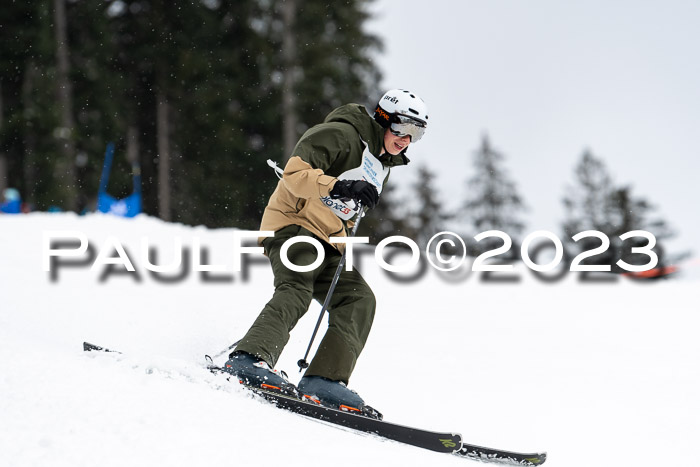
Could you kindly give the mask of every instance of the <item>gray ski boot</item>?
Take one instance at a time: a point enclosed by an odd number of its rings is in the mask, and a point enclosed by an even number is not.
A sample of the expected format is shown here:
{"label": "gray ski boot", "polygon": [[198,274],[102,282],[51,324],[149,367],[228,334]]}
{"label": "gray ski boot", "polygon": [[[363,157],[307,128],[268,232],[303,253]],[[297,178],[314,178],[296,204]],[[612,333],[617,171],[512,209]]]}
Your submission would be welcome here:
{"label": "gray ski boot", "polygon": [[369,406],[365,404],[364,400],[354,391],[349,389],[344,382],[331,380],[320,376],[304,376],[300,381],[298,385],[298,389],[304,400],[335,409],[352,413],[380,420],[383,418],[381,413]]}
{"label": "gray ski boot", "polygon": [[271,368],[265,361],[246,352],[241,351],[237,351],[232,353],[223,368],[223,370],[237,377],[240,383],[252,388],[281,393],[299,398],[300,396],[298,390],[293,384],[289,382],[285,373]]}

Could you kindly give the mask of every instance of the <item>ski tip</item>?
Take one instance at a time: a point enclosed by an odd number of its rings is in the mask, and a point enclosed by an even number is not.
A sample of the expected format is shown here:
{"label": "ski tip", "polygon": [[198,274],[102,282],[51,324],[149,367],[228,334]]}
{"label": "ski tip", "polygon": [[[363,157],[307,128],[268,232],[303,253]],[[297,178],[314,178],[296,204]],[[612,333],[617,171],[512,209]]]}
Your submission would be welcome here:
{"label": "ski tip", "polygon": [[83,342],[83,350],[87,352],[88,351],[101,351],[104,349],[103,348],[87,342]]}
{"label": "ski tip", "polygon": [[87,352],[92,351],[97,351],[115,353],[122,353],[117,351],[108,349],[103,347],[92,344],[87,342],[83,342],[83,350]]}

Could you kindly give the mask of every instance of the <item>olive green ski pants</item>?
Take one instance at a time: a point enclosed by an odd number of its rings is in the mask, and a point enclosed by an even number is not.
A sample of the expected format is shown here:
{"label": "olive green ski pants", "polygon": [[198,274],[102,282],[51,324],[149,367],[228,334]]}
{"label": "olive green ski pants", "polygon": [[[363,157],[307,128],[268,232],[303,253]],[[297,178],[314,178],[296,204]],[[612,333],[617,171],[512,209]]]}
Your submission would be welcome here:
{"label": "olive green ski pants", "polygon": [[[252,326],[236,348],[262,358],[273,368],[290,337],[290,332],[299,320],[307,311],[312,300],[324,301],[341,258],[337,250],[323,241],[325,258],[320,266],[309,272],[298,272],[288,269],[280,260],[280,251],[284,242],[290,238],[301,235],[314,237],[309,231],[293,224],[277,231],[274,237],[266,239],[263,245],[272,265],[275,289],[273,297],[265,306]],[[327,331],[305,375],[315,375],[347,383],[368,337],[374,316],[376,304],[374,294],[356,269],[347,272],[344,267],[328,308],[329,323]],[[298,267],[313,264],[318,255],[316,248],[307,242],[297,242],[287,250],[287,258]]]}

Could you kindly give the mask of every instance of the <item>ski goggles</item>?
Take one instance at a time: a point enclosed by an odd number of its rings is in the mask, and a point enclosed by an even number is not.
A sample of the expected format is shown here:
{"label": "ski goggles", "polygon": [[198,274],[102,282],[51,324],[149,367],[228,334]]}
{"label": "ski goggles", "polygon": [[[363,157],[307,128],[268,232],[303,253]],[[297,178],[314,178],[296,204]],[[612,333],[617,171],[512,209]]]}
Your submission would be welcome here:
{"label": "ski goggles", "polygon": [[391,133],[398,137],[411,136],[411,142],[415,142],[421,139],[425,132],[426,128],[426,124],[423,122],[413,118],[401,115],[395,115],[395,123],[391,123],[390,128]]}

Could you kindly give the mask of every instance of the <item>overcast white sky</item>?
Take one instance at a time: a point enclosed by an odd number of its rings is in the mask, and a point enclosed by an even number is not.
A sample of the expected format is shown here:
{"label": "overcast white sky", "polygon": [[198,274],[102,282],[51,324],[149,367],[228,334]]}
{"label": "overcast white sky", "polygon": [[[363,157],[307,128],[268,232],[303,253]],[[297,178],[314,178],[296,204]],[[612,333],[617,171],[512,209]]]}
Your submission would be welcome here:
{"label": "overcast white sky", "polygon": [[[700,229],[700,29],[700,0],[630,1],[592,0],[573,2],[550,0],[511,1],[377,0],[370,8],[374,15],[368,29],[384,38],[386,49],[377,59],[384,74],[383,88],[407,88],[419,94],[429,104],[430,128],[423,140],[408,151],[414,163],[426,162],[437,172],[445,204],[454,207],[450,199],[464,196],[466,180],[471,173],[471,153],[478,147],[481,135],[487,131],[495,148],[506,155],[506,166],[529,206],[527,232],[546,228],[558,234],[564,214],[561,202],[565,185],[572,181],[574,168],[586,147],[605,162],[618,185],[633,185],[633,192],[654,202],[660,214],[680,233],[670,244],[672,251],[687,250],[700,251],[695,245]],[[391,180],[407,186],[417,170],[395,170]]]}

